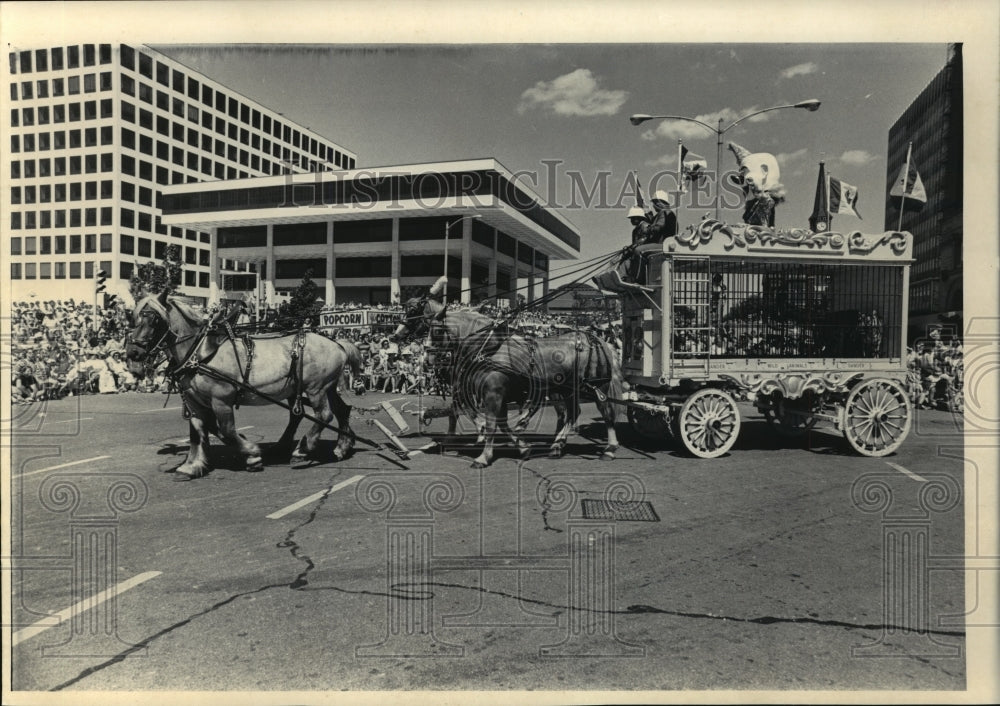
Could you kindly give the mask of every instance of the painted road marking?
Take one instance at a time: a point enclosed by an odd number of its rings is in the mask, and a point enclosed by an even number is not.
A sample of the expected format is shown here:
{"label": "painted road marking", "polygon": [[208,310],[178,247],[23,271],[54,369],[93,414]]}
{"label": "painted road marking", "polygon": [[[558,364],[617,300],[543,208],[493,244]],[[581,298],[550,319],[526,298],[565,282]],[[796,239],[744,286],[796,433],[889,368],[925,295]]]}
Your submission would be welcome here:
{"label": "painted road marking", "polygon": [[356,475],[335,485],[328,491],[325,490],[314,494],[267,516],[267,519],[278,519],[294,511],[319,499],[328,493],[331,494],[343,488],[353,484],[365,477],[364,475]]}
{"label": "painted road marking", "polygon": [[59,421],[50,421],[46,420],[45,424],[51,424],[68,423],[78,421],[83,421],[92,420],[95,418],[89,417],[84,418],[63,420]]}
{"label": "painted road marking", "polygon": [[[159,443],[168,444],[173,444],[190,443],[190,437],[188,436],[173,439],[169,439]],[[253,425],[247,425],[249,426],[238,427],[235,431],[241,431],[253,428]]]}
{"label": "painted road marking", "polygon": [[918,475],[899,465],[891,462],[886,462],[889,466],[909,477],[917,481],[922,482],[927,482],[926,479]]}
{"label": "painted road marking", "polygon": [[100,460],[111,458],[109,455],[103,455],[101,456],[69,462],[29,472],[20,474],[20,477],[25,477],[50,471],[73,466]]}
{"label": "painted road marking", "polygon": [[78,614],[95,607],[150,579],[154,578],[163,572],[152,571],[138,575],[115,586],[92,596],[58,613],[51,615],[12,635],[12,645],[16,645],[60,624]]}
{"label": "painted road marking", "polygon": [[135,413],[149,413],[167,411],[173,411],[182,409],[182,406],[177,406],[173,407],[158,408],[149,410],[142,410]]}

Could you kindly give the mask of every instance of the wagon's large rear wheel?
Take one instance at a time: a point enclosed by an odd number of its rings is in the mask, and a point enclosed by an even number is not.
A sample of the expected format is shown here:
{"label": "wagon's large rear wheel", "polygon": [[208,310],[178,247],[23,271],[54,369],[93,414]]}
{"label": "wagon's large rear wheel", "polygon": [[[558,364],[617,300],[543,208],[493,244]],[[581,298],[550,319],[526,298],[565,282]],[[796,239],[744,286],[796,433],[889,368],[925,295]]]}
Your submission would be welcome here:
{"label": "wagon's large rear wheel", "polygon": [[712,388],[702,388],[686,399],[681,408],[677,420],[678,434],[686,449],[696,456],[703,458],[715,458],[727,452],[735,442],[740,428],[740,413],[734,400],[726,391]]}
{"label": "wagon's large rear wheel", "polygon": [[862,455],[878,457],[892,453],[901,445],[909,431],[912,417],[910,404],[904,389],[894,381],[885,379],[875,379],[862,382],[851,391],[846,400],[844,414],[844,435],[853,448]]}

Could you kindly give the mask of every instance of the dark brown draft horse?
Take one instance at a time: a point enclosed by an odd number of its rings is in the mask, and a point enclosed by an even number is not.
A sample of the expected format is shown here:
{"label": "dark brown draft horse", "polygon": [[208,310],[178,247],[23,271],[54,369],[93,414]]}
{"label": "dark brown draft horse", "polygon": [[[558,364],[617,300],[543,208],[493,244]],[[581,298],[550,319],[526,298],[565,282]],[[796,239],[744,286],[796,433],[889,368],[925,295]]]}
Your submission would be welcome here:
{"label": "dark brown draft horse", "polygon": [[[182,301],[161,295],[144,297],[134,308],[134,326],[125,351],[130,361],[139,362],[161,348],[166,351],[186,405],[190,411],[190,446],[187,460],[175,470],[178,479],[186,480],[204,475],[210,468],[208,460],[209,433],[216,433],[223,441],[239,450],[245,457],[248,471],[262,469],[261,449],[236,431],[233,407],[240,404],[260,406],[273,403],[256,393],[288,402],[291,417],[277,447],[291,448],[301,416],[300,395],[306,395],[317,419],[329,425],[335,415],[340,432],[334,455],[337,461],[347,456],[355,440],[349,424],[350,409],[336,390],[349,365],[355,375],[360,371],[360,353],[350,340],[334,341],[315,333],[302,332],[273,336],[254,336],[245,340],[211,329],[200,314]],[[323,425],[316,421],[292,454],[293,465],[303,464],[315,450]]]}
{"label": "dark brown draft horse", "polygon": [[[549,337],[535,338],[511,333],[488,317],[471,310],[446,310],[441,303],[425,297],[408,300],[405,309],[405,319],[396,332],[397,337],[430,333],[434,343],[452,351],[452,388],[455,404],[473,418],[481,414],[485,419],[485,447],[472,464],[474,468],[486,468],[493,460],[493,438],[498,428],[509,436],[524,456],[531,450],[517,434],[548,397],[559,412],[559,427],[549,455],[559,457],[580,412],[579,401],[581,396],[594,398],[606,426],[608,443],[601,453],[601,459],[612,460],[619,445],[615,429],[618,408],[608,398],[621,399],[623,387],[621,372],[612,348],[604,341],[582,332],[572,332]],[[513,428],[507,422],[507,404],[519,403],[524,411],[518,424]]]}

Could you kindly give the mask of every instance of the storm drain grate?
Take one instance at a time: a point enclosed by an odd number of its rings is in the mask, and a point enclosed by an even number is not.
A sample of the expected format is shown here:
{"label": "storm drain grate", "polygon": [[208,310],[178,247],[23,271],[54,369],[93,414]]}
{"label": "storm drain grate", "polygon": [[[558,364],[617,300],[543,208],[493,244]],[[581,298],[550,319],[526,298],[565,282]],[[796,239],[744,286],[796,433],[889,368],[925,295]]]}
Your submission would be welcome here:
{"label": "storm drain grate", "polygon": [[651,522],[660,522],[659,518],[651,503],[647,501],[616,501],[584,499],[582,503],[583,514],[585,519],[620,521]]}

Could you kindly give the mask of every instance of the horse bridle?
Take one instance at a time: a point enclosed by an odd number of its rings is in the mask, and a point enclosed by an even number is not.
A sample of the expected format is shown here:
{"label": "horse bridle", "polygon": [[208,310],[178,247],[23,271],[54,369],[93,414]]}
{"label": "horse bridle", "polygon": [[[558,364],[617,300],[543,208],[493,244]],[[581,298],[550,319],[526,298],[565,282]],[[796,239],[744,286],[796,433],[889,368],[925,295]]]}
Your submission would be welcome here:
{"label": "horse bridle", "polygon": [[161,350],[165,350],[168,336],[173,335],[168,322],[150,307],[144,307],[142,311],[139,313],[139,317],[153,316],[163,322],[164,326],[164,332],[154,345],[148,345],[148,343],[135,341],[130,333],[126,339],[126,343],[139,349],[142,351],[142,360],[146,360],[151,354]]}

